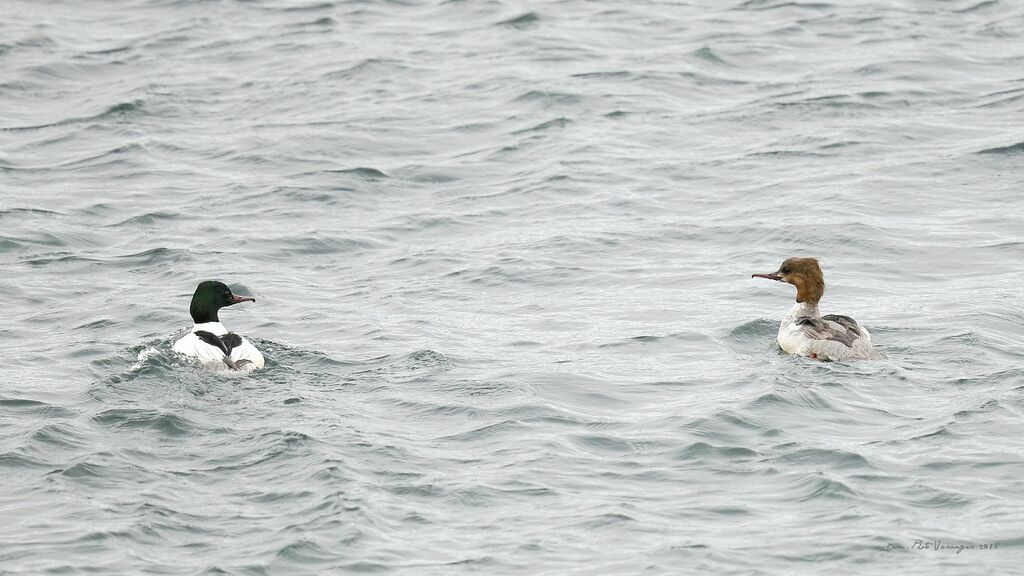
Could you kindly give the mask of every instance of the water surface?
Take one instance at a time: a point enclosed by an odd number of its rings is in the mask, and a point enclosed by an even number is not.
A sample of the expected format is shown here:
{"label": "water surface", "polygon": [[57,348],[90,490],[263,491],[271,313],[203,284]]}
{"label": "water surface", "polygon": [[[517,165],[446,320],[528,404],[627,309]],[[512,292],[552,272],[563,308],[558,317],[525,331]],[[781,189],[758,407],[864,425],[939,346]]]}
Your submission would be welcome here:
{"label": "water surface", "polygon": [[[1007,1],[879,2],[441,2],[125,0],[101,3],[8,1],[0,25],[0,328],[5,382],[0,390],[0,569],[3,573],[308,574],[363,572],[414,574],[996,574],[1019,570],[1023,534],[1024,246],[1024,8]],[[773,337],[794,295],[789,287],[749,279],[795,254],[820,257],[829,287],[822,308],[858,318],[888,357],[885,361],[830,365],[781,355]],[[242,378],[208,373],[173,356],[169,346],[190,324],[186,308],[196,283],[213,277],[258,300],[223,312],[222,319],[265,351],[267,369]],[[976,548],[916,550],[915,540]]]}

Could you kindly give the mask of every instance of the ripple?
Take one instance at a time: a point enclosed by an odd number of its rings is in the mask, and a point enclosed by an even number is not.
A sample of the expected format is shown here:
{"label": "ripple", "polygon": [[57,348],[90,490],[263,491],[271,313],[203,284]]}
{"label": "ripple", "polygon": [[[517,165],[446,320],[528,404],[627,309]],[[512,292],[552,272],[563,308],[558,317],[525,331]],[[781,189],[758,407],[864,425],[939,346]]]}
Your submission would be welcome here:
{"label": "ripple", "polygon": [[[123,102],[113,105],[101,112],[91,116],[69,118],[50,123],[17,127],[0,127],[0,132],[12,132],[31,131],[89,122],[95,122],[113,118],[124,118],[137,113],[143,109],[143,100],[134,100],[127,102]],[[114,150],[120,150],[120,148]]]}
{"label": "ripple", "polygon": [[708,46],[704,46],[692,52],[690,55],[699,60],[722,66],[734,66],[727,61],[717,52]]}
{"label": "ripple", "polygon": [[0,397],[0,406],[7,414],[20,414],[48,419],[55,418],[67,418],[75,416],[76,412],[66,408],[30,398],[22,398]]}
{"label": "ripple", "polygon": [[192,255],[188,250],[173,248],[158,247],[138,252],[117,256],[120,266],[129,266],[150,265],[162,263],[183,262],[192,260]]}
{"label": "ripple", "polygon": [[18,474],[27,470],[48,470],[52,469],[52,465],[43,461],[18,452],[5,452],[0,454],[0,468],[6,469],[10,475]]}
{"label": "ripple", "polygon": [[389,178],[388,174],[375,168],[369,167],[354,167],[356,168],[323,170],[306,174],[328,174],[350,176],[370,180],[377,180]]}
{"label": "ripple", "polygon": [[106,466],[85,462],[80,462],[66,469],[59,471],[61,475],[69,478],[78,479],[101,479],[109,476]]}
{"label": "ripple", "polygon": [[855,496],[855,492],[843,482],[829,478],[820,472],[799,477],[790,487],[790,497],[798,501],[813,501],[819,499],[827,499],[850,500]]}
{"label": "ripple", "polygon": [[397,60],[369,58],[361,61],[354,65],[344,69],[332,71],[324,75],[323,80],[328,81],[347,80],[361,76],[370,76],[380,73],[390,71],[398,71],[406,69],[406,66],[401,62]]}
{"label": "ripple", "polygon": [[703,442],[696,442],[672,454],[676,460],[703,463],[741,462],[739,463],[751,462],[760,458],[760,454],[753,450],[738,446],[716,446]]}
{"label": "ripple", "polygon": [[135,225],[152,225],[164,222],[178,220],[181,215],[175,212],[163,211],[156,211],[131,217],[115,224],[109,225],[111,227],[115,227]]}
{"label": "ripple", "polygon": [[997,7],[1000,3],[998,0],[985,0],[983,1],[968,7],[956,10],[953,12],[963,14],[987,10],[988,9]]}
{"label": "ripple", "polygon": [[497,26],[509,27],[519,29],[526,29],[536,26],[541,21],[541,17],[536,12],[527,12],[512,18],[496,23]]}
{"label": "ripple", "polygon": [[488,439],[498,435],[503,435],[507,436],[512,435],[524,428],[523,424],[514,420],[506,420],[502,421],[486,424],[467,431],[452,435],[445,436],[439,439],[448,442],[461,442],[459,443],[472,442]]}
{"label": "ripple", "polygon": [[60,216],[65,215],[61,212],[36,208],[11,208],[7,209],[0,209],[0,218],[12,217],[21,218],[28,216],[36,216],[45,217]]}
{"label": "ripple", "polygon": [[155,410],[139,409],[111,409],[102,412],[93,417],[94,421],[101,425],[115,428],[132,429],[145,429],[152,430],[168,436],[188,436],[194,434],[197,430],[196,426],[188,420],[176,414],[161,412]]}
{"label": "ripple", "polygon": [[810,448],[804,448],[778,457],[777,461],[789,464],[809,466],[816,469],[824,467],[837,470],[866,468],[870,469],[874,468],[864,457],[858,454],[842,450]]}
{"label": "ripple", "polygon": [[308,540],[298,540],[298,541],[290,543],[281,548],[275,555],[280,559],[302,565],[313,565],[324,564],[332,562],[335,558],[334,554],[329,550],[320,546],[316,543]]}
{"label": "ripple", "polygon": [[978,154],[991,155],[1007,155],[1024,154],[1024,142],[1020,142],[1018,143],[1000,147],[995,147],[983,149],[977,152]]}
{"label": "ripple", "polygon": [[30,441],[45,444],[65,450],[70,449],[82,449],[89,446],[88,442],[79,430],[72,425],[67,423],[52,423],[35,430]]}
{"label": "ripple", "polygon": [[311,234],[306,236],[282,237],[273,239],[274,250],[268,254],[281,258],[287,258],[299,255],[326,255],[368,250],[376,248],[380,245],[372,240],[355,237],[346,238],[321,236],[317,234]]}
{"label": "ripple", "polygon": [[539,103],[545,108],[557,105],[564,106],[575,106],[581,104],[584,100],[580,95],[568,93],[551,92],[536,90],[531,90],[515,98],[512,102],[535,102]]}
{"label": "ripple", "polygon": [[512,132],[513,135],[521,135],[546,131],[551,129],[564,128],[573,123],[571,119],[563,117],[557,118],[540,123],[528,128],[517,130]]}
{"label": "ripple", "polygon": [[643,335],[631,337],[627,339],[616,342],[599,344],[598,348],[646,347],[645,346],[661,345],[677,349],[684,343],[709,343],[713,341],[709,335],[695,331],[685,331],[662,336],[648,335]]}

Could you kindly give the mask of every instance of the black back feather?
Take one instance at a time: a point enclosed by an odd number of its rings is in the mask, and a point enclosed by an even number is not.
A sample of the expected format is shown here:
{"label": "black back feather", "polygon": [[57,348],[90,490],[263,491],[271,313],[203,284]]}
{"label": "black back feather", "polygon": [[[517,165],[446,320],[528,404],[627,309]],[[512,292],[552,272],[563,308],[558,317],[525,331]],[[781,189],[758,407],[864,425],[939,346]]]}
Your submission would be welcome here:
{"label": "black back feather", "polygon": [[[219,348],[224,354],[223,362],[233,369],[238,369],[240,366],[230,359],[232,349],[241,345],[243,339],[238,335],[233,333],[229,333],[222,336],[218,336],[210,332],[201,330],[194,333],[200,340],[212,346]],[[247,359],[240,362],[250,362]]]}

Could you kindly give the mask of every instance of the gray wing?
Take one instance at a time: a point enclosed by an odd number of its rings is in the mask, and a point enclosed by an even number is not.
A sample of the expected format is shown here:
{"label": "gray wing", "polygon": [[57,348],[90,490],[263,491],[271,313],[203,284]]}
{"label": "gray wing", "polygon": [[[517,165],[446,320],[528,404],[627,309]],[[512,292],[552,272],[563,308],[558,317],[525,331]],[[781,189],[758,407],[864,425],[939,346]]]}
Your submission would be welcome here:
{"label": "gray wing", "polygon": [[843,315],[828,314],[822,317],[823,320],[834,322],[841,325],[847,330],[859,337],[863,336],[863,332],[856,321],[850,317]]}
{"label": "gray wing", "polygon": [[864,335],[858,324],[850,317],[839,315],[827,315],[820,318],[803,318],[797,322],[804,333],[810,338],[816,340],[826,340],[839,342],[847,347],[852,348],[854,342]]}

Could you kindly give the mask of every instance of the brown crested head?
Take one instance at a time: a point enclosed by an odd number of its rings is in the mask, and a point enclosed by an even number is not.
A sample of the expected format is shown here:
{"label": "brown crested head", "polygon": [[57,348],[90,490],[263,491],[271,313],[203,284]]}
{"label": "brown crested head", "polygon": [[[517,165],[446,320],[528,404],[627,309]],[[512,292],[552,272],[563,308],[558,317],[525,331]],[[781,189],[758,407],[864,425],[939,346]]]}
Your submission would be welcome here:
{"label": "brown crested head", "polygon": [[823,275],[818,262],[815,258],[788,258],[783,262],[778,271],[770,274],[755,274],[751,277],[759,277],[793,284],[797,289],[796,301],[817,304],[824,294],[825,286]]}

